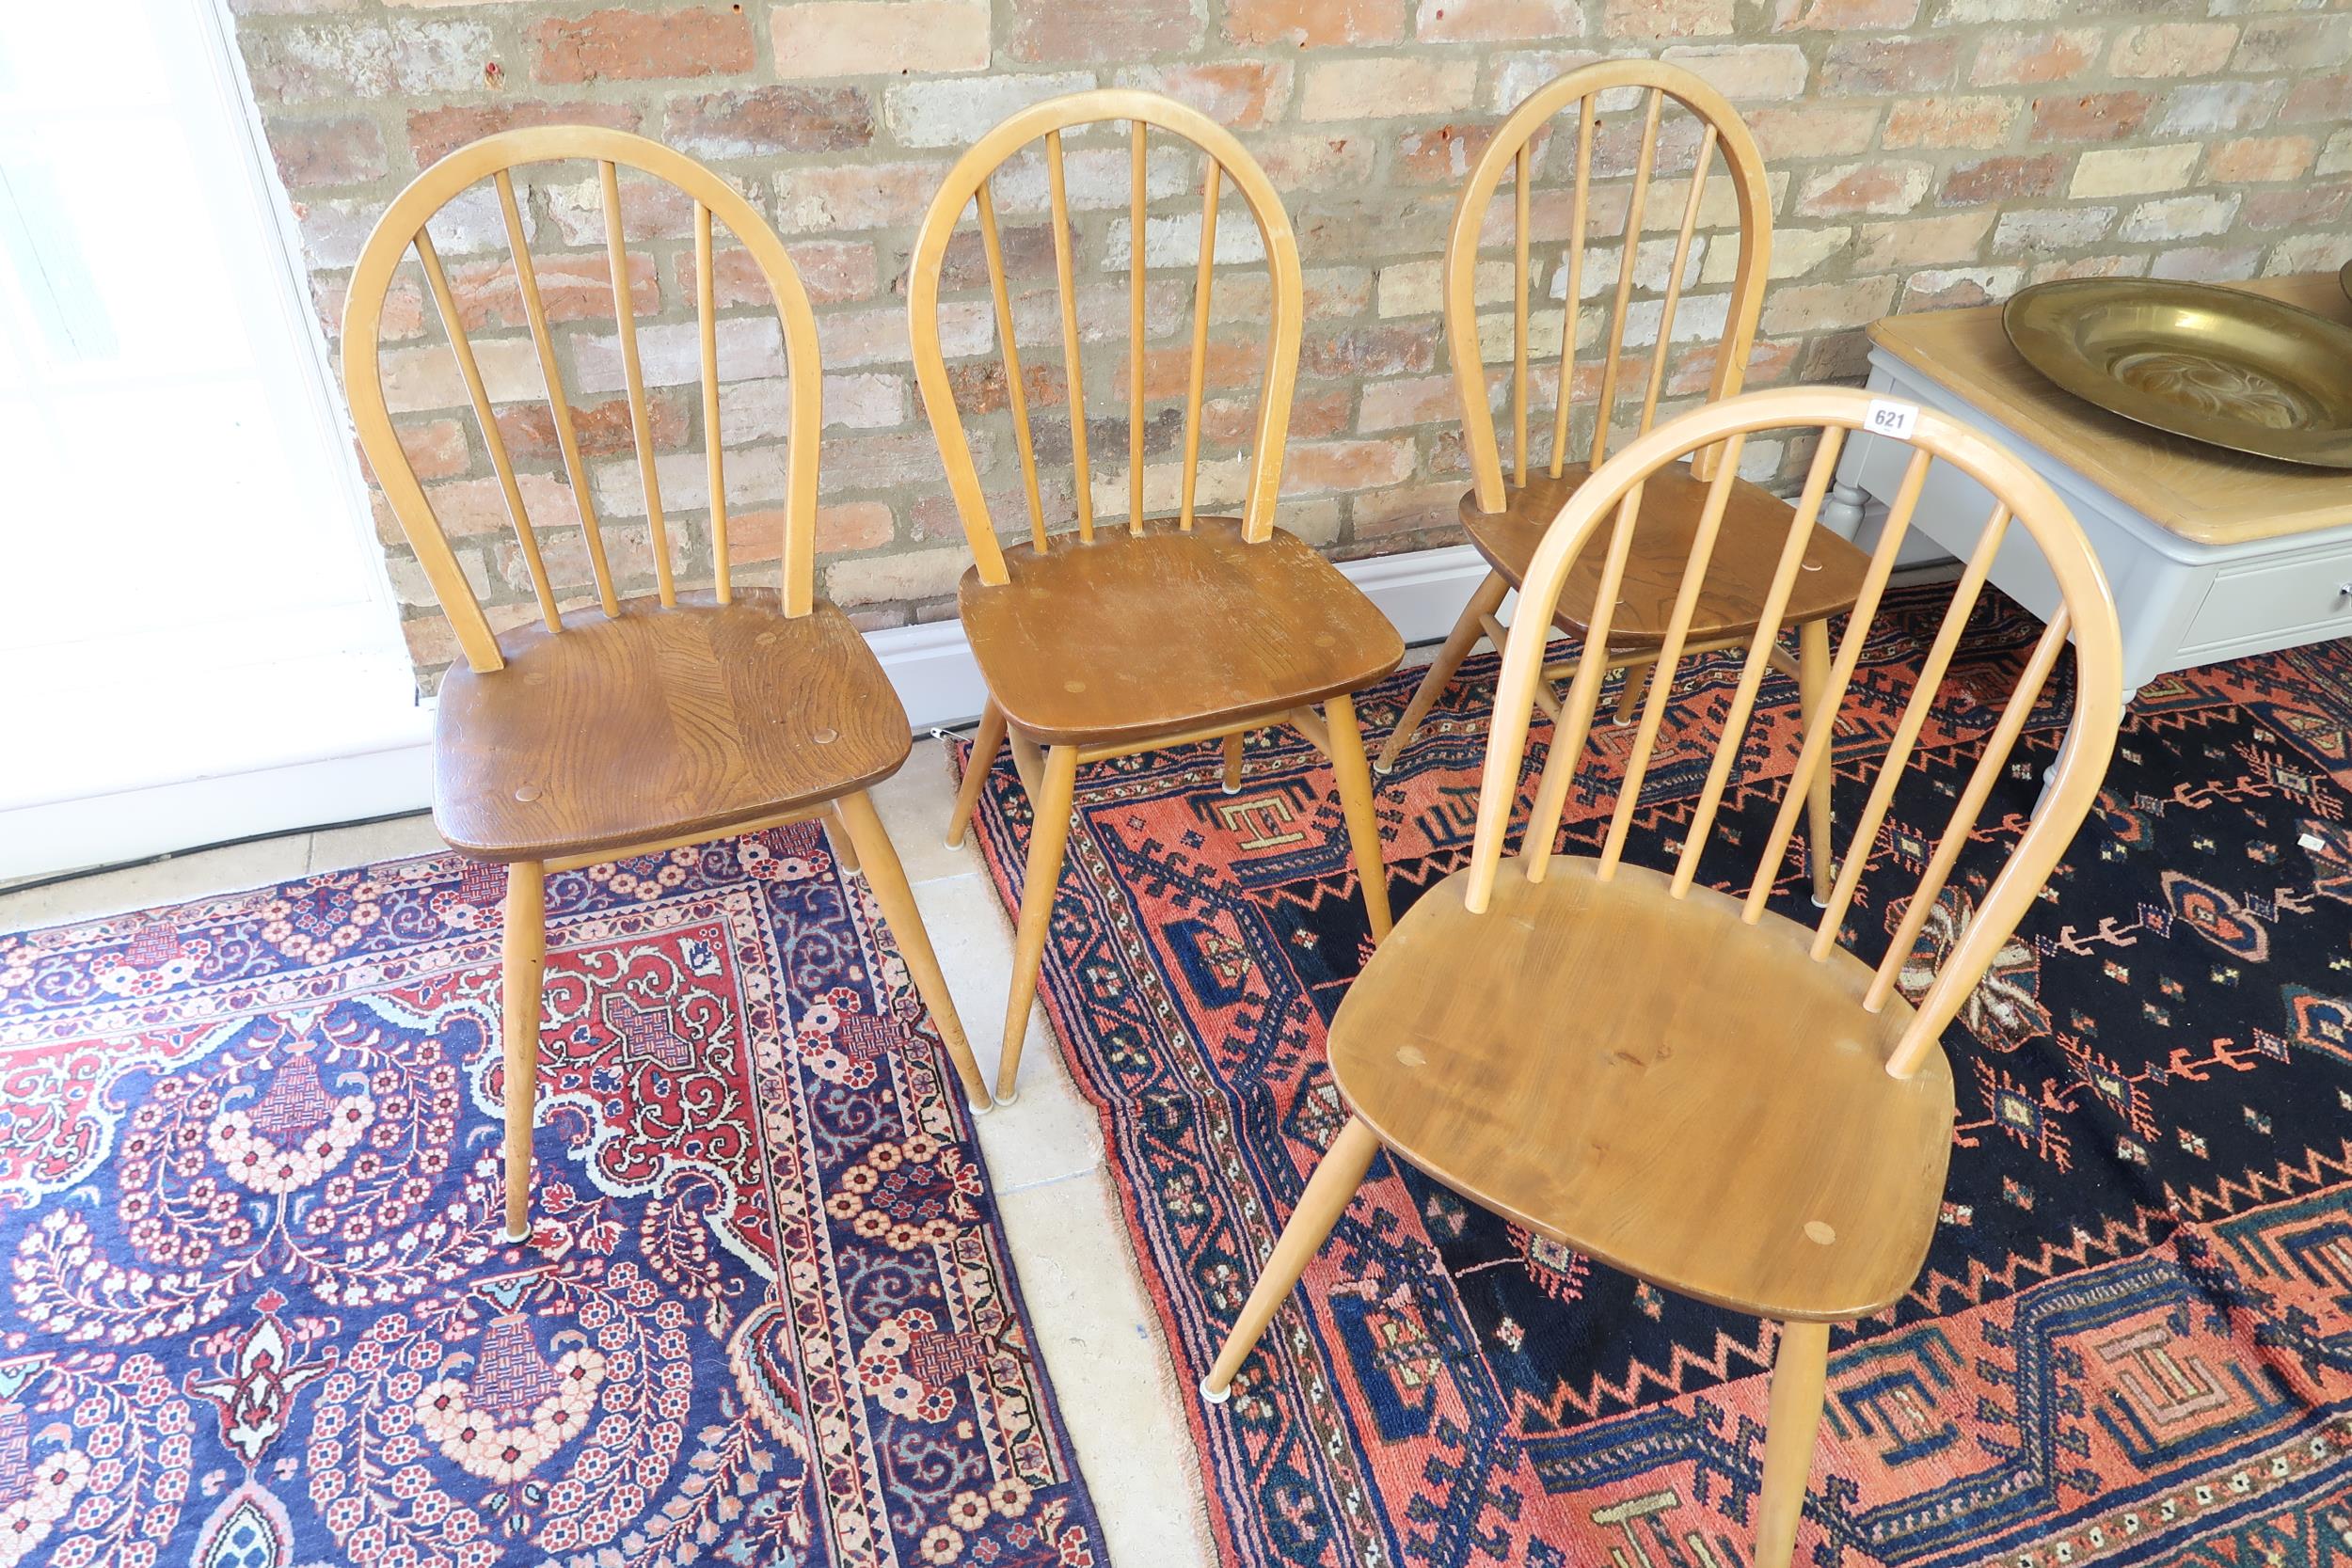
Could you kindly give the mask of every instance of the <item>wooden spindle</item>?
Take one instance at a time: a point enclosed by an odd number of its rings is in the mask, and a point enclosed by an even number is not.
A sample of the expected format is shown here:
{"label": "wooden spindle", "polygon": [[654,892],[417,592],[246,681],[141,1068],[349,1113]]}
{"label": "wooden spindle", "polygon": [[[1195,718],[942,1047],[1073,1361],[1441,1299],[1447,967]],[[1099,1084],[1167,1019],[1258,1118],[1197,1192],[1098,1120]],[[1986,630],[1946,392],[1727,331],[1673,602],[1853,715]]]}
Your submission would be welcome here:
{"label": "wooden spindle", "polygon": [[1008,397],[1029,515],[1033,547],[1041,553],[1048,548],[1048,536],[1043,514],[1032,427],[1020,360],[998,228],[990,185],[984,179],[976,192],[977,213],[990,277],[995,320],[1007,378]]}
{"label": "wooden spindle", "polygon": [[1529,397],[1530,192],[1532,158],[1531,144],[1521,143],[1515,159],[1515,321],[1512,404],[1514,413],[1514,467],[1518,484],[1523,488],[1529,480]]}
{"label": "wooden spindle", "polygon": [[[1699,214],[1708,166],[1715,149],[1719,132],[1711,122],[1705,126],[1693,170],[1692,187],[1682,215],[1657,329],[1638,433],[1646,434],[1653,424],[1663,384],[1674,322],[1683,289],[1683,279]],[[1724,461],[1718,453],[1709,462]]]}
{"label": "wooden spindle", "polygon": [[493,175],[518,283],[574,502],[580,518],[602,610],[609,616],[617,616],[619,606],[567,400],[564,395],[554,346],[509,173],[501,168]]}
{"label": "wooden spindle", "polygon": [[545,625],[550,631],[562,629],[563,621],[536,537],[520,493],[515,469],[496,420],[477,361],[437,251],[425,229],[419,229],[412,242],[455,356],[526,563]]}
{"label": "wooden spindle", "polygon": [[[1546,873],[1579,757],[1586,742],[1609,660],[1589,655],[1581,658],[1555,731],[1535,800],[1522,840],[1522,860],[1528,880],[1541,881]],[[1639,516],[1646,481],[1635,484],[1619,502],[1584,647],[1605,650]],[[1506,694],[1499,683],[1495,712],[1518,715],[1515,728],[1523,750],[1527,705],[1534,685],[1543,681],[1541,652],[1534,658],[1526,696],[1505,707]],[[1546,624],[1540,616],[1530,617],[1523,609],[1515,632],[1544,640]],[[1503,674],[1508,677],[1513,666],[1506,651]],[[1515,791],[1518,761],[1511,768]]]}
{"label": "wooden spindle", "polygon": [[618,338],[623,358],[628,399],[647,515],[660,599],[664,607],[675,607],[675,593],[635,324],[615,165],[606,160],[599,163],[602,202]]}
{"label": "wooden spindle", "polygon": [[1574,376],[1575,350],[1581,321],[1581,298],[1585,231],[1588,219],[1590,168],[1596,125],[1595,102],[1590,94],[1577,101],[1579,130],[1565,277],[1563,320],[1549,471],[1551,478],[1561,478],[1568,439],[1568,429]]}
{"label": "wooden spindle", "polygon": [[2010,521],[2008,509],[1996,502],[1954,593],[1883,756],[1863,811],[1853,828],[1844,863],[1819,921],[1810,957],[1820,962],[1836,944],[1838,933],[1906,766],[1992,567]]}
{"label": "wooden spindle", "polygon": [[1671,702],[1673,684],[1732,489],[1738,451],[1745,437],[1737,434],[1726,438],[1727,459],[1709,487],[1691,546],[1668,626],[1652,672],[1641,721],[1625,766],[1624,777],[1601,853],[1597,877],[1601,880],[1611,880],[1619,863],[1665,711]]}
{"label": "wooden spindle", "polygon": [[1184,461],[1181,482],[1180,528],[1188,531],[1194,525],[1198,475],[1200,423],[1202,420],[1208,336],[1219,193],[1223,177],[1223,168],[1213,157],[1206,160],[1197,271],[1191,357],[1186,396]]}
{"label": "wooden spindle", "polygon": [[1882,1011],[1919,934],[1972,832],[1976,822],[2066,643],[2072,626],[2071,611],[2061,603],[2048,622],[1947,823],[1927,869],[1882,959],[1863,1004],[1869,1012]]}
{"label": "wooden spindle", "polygon": [[[1075,500],[1079,535],[1083,542],[1092,541],[1093,516],[1087,425],[1069,214],[1060,131],[1052,131],[1045,135],[1052,222],[1066,365],[1068,411],[1074,472]],[[1138,259],[1144,236],[1137,232],[1132,241]]]}
{"label": "wooden spindle", "polygon": [[724,482],[715,317],[715,282],[712,213],[699,201],[695,206],[696,309],[699,336],[703,420],[705,431],[707,483],[714,569],[714,591],[718,604],[731,604],[731,556]]}
{"label": "wooden spindle", "polygon": [[1589,462],[1597,469],[1605,459],[1609,431],[1615,401],[1622,351],[1635,274],[1644,214],[1653,170],[1663,97],[1662,90],[1653,87],[1647,93],[1643,133],[1624,230],[1613,309],[1596,413],[1596,425]]}
{"label": "wooden spindle", "polygon": [[1143,238],[1146,226],[1147,188],[1146,121],[1137,119],[1131,122],[1130,169],[1131,179],[1130,236],[1130,469],[1129,482],[1131,534],[1141,534],[1144,521],[1146,278]]}
{"label": "wooden spindle", "polygon": [[1741,915],[1750,925],[1761,918],[1799,814],[1808,808],[1811,784],[1818,768],[1833,764],[1835,721],[1868,635],[1901,541],[1905,536],[1932,459],[1930,451],[1915,448],[1897,492],[1825,683],[1816,722],[1808,725],[1780,808],[1764,847]]}
{"label": "wooden spindle", "polygon": [[1723,726],[1724,740],[1717,748],[1685,837],[1671,888],[1674,896],[1685,896],[1692,881],[1748,724],[1795,583],[1802,567],[1820,505],[1833,480],[1845,434],[1842,426],[1824,427],[1743,662],[1741,673]]}

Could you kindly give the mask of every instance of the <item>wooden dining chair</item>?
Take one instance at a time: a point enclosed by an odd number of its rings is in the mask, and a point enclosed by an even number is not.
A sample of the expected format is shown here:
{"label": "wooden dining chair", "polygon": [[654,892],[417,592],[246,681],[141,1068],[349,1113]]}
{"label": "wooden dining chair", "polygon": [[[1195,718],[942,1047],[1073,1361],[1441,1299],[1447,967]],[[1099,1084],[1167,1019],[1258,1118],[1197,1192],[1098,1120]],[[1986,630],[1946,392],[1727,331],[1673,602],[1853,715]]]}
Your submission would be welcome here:
{"label": "wooden dining chair", "polygon": [[[1682,300],[1707,246],[1737,244],[1729,293],[1709,364],[1696,359],[1683,367],[1684,378],[1704,374],[1704,394],[1711,401],[1740,391],[1763,301],[1771,254],[1772,193],[1752,135],[1722,94],[1691,71],[1658,60],[1610,60],[1563,74],[1517,106],[1475,163],[1457,201],[1444,260],[1445,337],[1463,413],[1464,446],[1473,481],[1457,510],[1471,543],[1490,566],[1379,752],[1377,772],[1392,773],[1401,752],[1482,639],[1501,648],[1507,628],[1497,616],[1527,568],[1553,515],[1606,456],[1623,406],[1638,395],[1634,432],[1646,434],[1674,386],[1667,375]],[[1606,664],[1627,672],[1615,716],[1630,721],[1644,694],[1707,494],[1705,463],[1660,474],[1645,488],[1647,511],[1613,611]],[[1753,637],[1789,508],[1757,484],[1737,481],[1694,613],[1690,652],[1738,649]],[[1554,119],[1568,115],[1574,124],[1564,258],[1552,277],[1564,302],[1547,460],[1537,471],[1532,447],[1532,290],[1538,283],[1534,230],[1549,220],[1536,208],[1539,166],[1566,162],[1572,139]],[[1802,564],[1785,623],[1796,632],[1794,659],[1774,645],[1768,656],[1795,678],[1809,705],[1822,688],[1827,619],[1852,605],[1865,561],[1848,540],[1816,529]],[[1511,366],[1502,385],[1511,421],[1512,468],[1506,481],[1482,345],[1477,278],[1500,182],[1511,175]],[[1695,139],[1652,337],[1645,359],[1628,353],[1661,163]],[[1611,306],[1598,342],[1597,364],[1580,364],[1588,230],[1613,202],[1624,201]],[[1611,143],[1622,160],[1624,138],[1603,133],[1604,95],[1632,95],[1631,185],[1596,183],[1596,144]],[[1554,625],[1589,646],[1599,562],[1576,562],[1553,612]],[[1697,237],[1719,152],[1739,222],[1736,236]],[[1807,837],[1817,847],[1827,843],[1832,769],[1814,780]],[[1555,721],[1560,714],[1554,682],[1571,678],[1576,657],[1549,663],[1533,698]],[[1590,404],[1585,462],[1571,462],[1571,409]],[[1812,858],[1816,897],[1827,897],[1833,866],[1823,852]]]}
{"label": "wooden dining chair", "polygon": [[[1787,1568],[1822,1404],[1829,1324],[1879,1313],[1912,1288],[1937,1223],[1956,1102],[1940,1037],[2034,899],[2097,796],[2118,727],[2122,688],[2118,615],[2095,558],[2061,500],[2013,455],[1952,419],[1843,388],[1757,392],[1699,408],[1638,438],[1571,497],[1528,562],[1525,593],[1547,603],[1608,524],[1591,635],[1607,638],[1649,512],[1645,487],[1680,459],[1713,449],[1713,473],[1662,629],[1658,659],[1597,858],[1555,859],[1553,845],[1603,680],[1598,660],[1586,660],[1568,691],[1518,860],[1502,863],[1548,627],[1525,619],[1507,637],[1470,864],[1423,895],[1370,959],[1342,1004],[1327,1037],[1332,1076],[1352,1115],[1314,1172],[1202,1386],[1211,1401],[1227,1399],[1236,1373],[1382,1148],[1518,1226],[1665,1289],[1781,1323],[1762,1462],[1757,1565]],[[1995,500],[1895,721],[1826,908],[1810,929],[1769,908],[1809,782],[1827,763],[1834,722],[1933,460],[1979,482]],[[1808,538],[1848,432],[1908,430],[1913,452],[1768,831],[1741,897],[1699,881],[1700,862],[1751,729],[1772,639],[1797,603]],[[1751,434],[1820,431],[1802,497],[1787,522],[1708,774],[1664,871],[1627,863],[1627,842],[1678,661],[1692,652],[1707,573],[1726,529],[1740,448]],[[1912,888],[1872,886],[1892,935],[1874,966],[1838,944],[1897,789],[2011,521],[2046,558],[2060,594]],[[2074,647],[2072,722],[2042,805],[1981,894],[1952,891],[1954,865],[2069,640]],[[1957,897],[1957,940],[1916,1001],[1897,990],[1931,911]],[[1883,859],[1912,864],[1891,841]]]}
{"label": "wooden dining chair", "polygon": [[[959,611],[989,693],[947,838],[958,845],[998,749],[1008,738],[1034,810],[997,1086],[1000,1101],[1011,1101],[1081,764],[1175,745],[1221,738],[1226,788],[1239,787],[1242,736],[1273,723],[1294,724],[1330,759],[1374,936],[1391,926],[1371,783],[1350,695],[1401,663],[1403,642],[1388,620],[1320,554],[1274,523],[1302,328],[1302,288],[1295,241],[1279,198],[1257,164],[1233,137],[1198,112],[1156,93],[1104,89],[1057,98],[1013,114],[956,162],[926,214],[911,261],[910,309],[916,375],[975,562],[959,585]],[[1123,527],[1097,524],[1063,134],[1104,121],[1125,121],[1128,172],[1126,515]],[[1147,289],[1152,128],[1197,150],[1203,157],[1177,511],[1154,516],[1145,505],[1148,386]],[[1263,363],[1240,517],[1201,515],[1197,505],[1220,194],[1230,179],[1254,220],[1270,286]],[[991,180],[1011,157],[1042,142],[1060,325],[1074,532],[1046,509]],[[985,261],[1028,523],[1027,542],[1001,546],[945,360],[939,327],[941,279],[951,239],[966,210],[974,211]]]}
{"label": "wooden dining chair", "polygon": [[[990,1102],[898,860],[866,789],[895,772],[911,751],[911,726],[891,685],[850,620],[812,593],[821,380],[815,318],[784,245],[748,200],[697,163],[653,141],[615,130],[563,125],[496,134],[443,156],[396,198],[370,236],[351,279],[344,334],[345,382],[362,450],[453,631],[464,660],[440,685],[435,749],[435,825],[453,849],[508,866],[503,948],[506,1240],[527,1241],[548,874],[813,818],[822,821],[847,868],[862,869],[976,1110]],[[655,594],[621,598],[523,225],[512,171],[559,160],[593,160],[599,185],[619,347],[658,586]],[[388,292],[411,251],[437,307],[495,474],[537,605],[533,622],[495,633],[398,436],[388,404],[378,346]],[[716,585],[705,592],[678,588],[639,349],[617,172],[625,167],[664,182],[691,201],[708,544]],[[733,588],[722,442],[713,232],[732,232],[772,293],[791,376],[780,586]],[[572,509],[560,517],[531,516],[470,338],[427,224],[452,199],[485,179],[493,185],[568,483]],[[592,604],[564,609],[540,541],[548,527],[579,527],[595,582]]]}

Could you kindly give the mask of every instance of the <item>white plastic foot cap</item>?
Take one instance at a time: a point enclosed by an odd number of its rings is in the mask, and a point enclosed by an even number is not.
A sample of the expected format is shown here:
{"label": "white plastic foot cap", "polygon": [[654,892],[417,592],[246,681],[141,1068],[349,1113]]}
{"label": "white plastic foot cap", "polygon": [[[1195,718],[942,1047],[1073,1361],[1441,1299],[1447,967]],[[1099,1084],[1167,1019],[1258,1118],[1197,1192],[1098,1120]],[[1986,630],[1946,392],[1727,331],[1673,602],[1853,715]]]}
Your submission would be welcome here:
{"label": "white plastic foot cap", "polygon": [[997,1107],[1007,1107],[1015,1104],[1018,1100],[1018,1089],[1010,1093],[1000,1094],[996,1097],[993,1103]]}
{"label": "white plastic foot cap", "polygon": [[1829,900],[1818,895],[1814,895],[1811,899],[1812,905],[1817,909],[1827,909]]}
{"label": "white plastic foot cap", "polygon": [[518,1234],[511,1230],[501,1229],[501,1239],[509,1245],[526,1245],[532,1241],[532,1232],[527,1229]]}
{"label": "white plastic foot cap", "polygon": [[1239,795],[1241,786],[1235,784],[1221,785],[1223,793],[1229,796]]}
{"label": "white plastic foot cap", "polygon": [[1231,1400],[1232,1390],[1230,1384],[1222,1390],[1213,1389],[1205,1378],[1200,1386],[1200,1392],[1203,1400],[1212,1404],[1220,1405]]}

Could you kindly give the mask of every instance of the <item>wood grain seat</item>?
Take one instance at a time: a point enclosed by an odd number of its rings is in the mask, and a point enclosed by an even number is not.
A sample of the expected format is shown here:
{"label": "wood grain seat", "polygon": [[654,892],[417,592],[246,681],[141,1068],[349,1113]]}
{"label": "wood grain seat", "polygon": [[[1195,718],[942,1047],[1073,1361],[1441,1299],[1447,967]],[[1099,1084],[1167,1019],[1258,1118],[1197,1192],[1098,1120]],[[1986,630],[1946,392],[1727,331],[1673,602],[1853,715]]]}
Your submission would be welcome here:
{"label": "wood grain seat", "polygon": [[820,600],[803,616],[784,617],[774,590],[740,588],[723,607],[709,594],[681,594],[671,610],[651,598],[623,600],[617,619],[584,614],[555,634],[535,624],[501,636],[507,669],[488,676],[454,668],[442,684],[436,752],[436,823],[451,846],[485,860],[540,860],[692,834],[708,834],[864,787],[893,774],[911,751],[911,732],[901,703],[868,647],[841,610]]}
{"label": "wood grain seat", "polygon": [[[1646,485],[1610,641],[1612,650],[1651,649],[1661,642],[1702,515],[1708,485],[1681,465],[1651,476]],[[1735,480],[1690,630],[1694,642],[1744,637],[1754,630],[1792,515],[1790,503],[1744,480]],[[1457,513],[1472,543],[1492,568],[1516,590],[1552,520],[1591,471],[1587,464],[1565,464],[1558,478],[1539,473],[1523,485],[1511,485],[1502,513],[1481,512],[1474,490],[1464,493]],[[1815,526],[1785,615],[1788,624],[1801,625],[1851,610],[1861,591],[1869,558],[1847,540]],[[1554,621],[1563,630],[1581,636],[1591,619],[1593,595],[1602,568],[1601,551],[1587,551],[1572,567]]]}
{"label": "wood grain seat", "polygon": [[1108,743],[1154,737],[1292,709],[1358,689],[1391,673],[1404,657],[1403,641],[1388,619],[1313,548],[1279,529],[1263,544],[1248,543],[1238,518],[1202,516],[1188,532],[1164,518],[1138,535],[1104,530],[1089,543],[1057,541],[1045,554],[1025,545],[1005,550],[1008,582],[990,586],[969,570],[961,583],[959,610],[988,687],[1009,721],[1042,743]]}
{"label": "wood grain seat", "polygon": [[1430,891],[1399,922],[1345,996],[1328,1037],[1333,1071],[1345,1099],[1388,1147],[1438,1180],[1520,1225],[1665,1288],[1731,1308],[1788,1320],[1840,1321],[1878,1312],[1910,1288],[1932,1237],[1950,1145],[1955,1092],[1941,1049],[1908,1081],[1883,1070],[1914,1011],[1898,996],[1875,1015],[1861,1006],[1873,971],[1841,949],[1821,964],[1806,961],[1813,932],[1771,912],[1745,926],[1737,901],[1699,886],[1677,899],[1664,875],[1625,864],[1604,883],[1593,860],[1554,860],[1543,882],[1504,874],[1485,915],[1466,907],[1463,870]]}

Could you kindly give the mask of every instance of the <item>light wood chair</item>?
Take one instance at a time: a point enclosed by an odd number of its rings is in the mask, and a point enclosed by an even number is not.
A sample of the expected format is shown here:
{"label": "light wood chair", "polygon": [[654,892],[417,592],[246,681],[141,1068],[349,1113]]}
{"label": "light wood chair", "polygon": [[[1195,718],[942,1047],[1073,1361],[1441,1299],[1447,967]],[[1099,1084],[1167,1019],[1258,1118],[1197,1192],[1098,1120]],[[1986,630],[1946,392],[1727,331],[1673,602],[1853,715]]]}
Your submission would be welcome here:
{"label": "light wood chair", "polygon": [[[507,1240],[526,1241],[544,949],[545,875],[815,817],[823,823],[846,866],[863,870],[976,1109],[991,1103],[895,851],[866,789],[895,772],[911,751],[911,725],[875,657],[845,615],[812,594],[821,381],[815,319],[784,245],[749,202],[700,165],[653,141],[610,129],[560,126],[497,134],[452,152],[421,174],[391,204],[367,242],[351,280],[344,333],[345,381],[362,450],[448,619],[465,659],[441,684],[435,751],[435,824],[453,849],[508,866],[502,973]],[[560,160],[593,160],[599,180],[619,346],[658,581],[656,595],[620,598],[517,203],[513,169]],[[388,291],[411,250],[438,309],[538,602],[534,622],[495,633],[400,442],[388,403],[378,345]],[[712,591],[677,588],[639,351],[618,181],[621,167],[664,182],[691,200]],[[732,588],[722,442],[713,229],[732,231],[773,293],[789,367],[788,458],[778,588]],[[455,197],[486,178],[495,190],[577,516],[531,517],[476,354],[426,223]],[[564,610],[540,546],[544,528],[578,524],[596,584],[593,607]]]}
{"label": "light wood chair", "polygon": [[[1763,301],[1770,262],[1772,198],[1760,152],[1728,101],[1692,71],[1662,62],[1627,58],[1578,69],[1539,88],[1512,112],[1474,165],[1457,202],[1445,256],[1443,316],[1473,484],[1457,508],[1470,539],[1491,567],[1431,663],[1375,765],[1386,776],[1469,654],[1484,640],[1500,648],[1507,630],[1498,616],[1506,594],[1520,587],[1552,516],[1606,456],[1619,408],[1638,390],[1637,434],[1648,432],[1670,388],[1667,364],[1718,151],[1740,222],[1725,316],[1706,372],[1705,396],[1715,401],[1740,391]],[[1689,471],[1661,472],[1645,488],[1645,515],[1610,624],[1607,666],[1627,671],[1615,719],[1629,723],[1645,693],[1708,487],[1703,460]],[[1692,652],[1737,649],[1753,637],[1789,509],[1772,494],[1743,480],[1736,483],[1691,626]],[[1533,231],[1545,220],[1535,210],[1537,163],[1560,164],[1570,138],[1553,119],[1572,110],[1574,130],[1565,261],[1556,277],[1564,296],[1548,466],[1531,469]],[[1808,705],[1818,696],[1827,657],[1826,619],[1853,605],[1865,559],[1848,541],[1818,528],[1809,543],[1785,622],[1796,631],[1797,658],[1772,647],[1771,658],[1797,680]],[[1696,127],[1696,143],[1645,365],[1629,359],[1626,348],[1645,232],[1652,214],[1668,101]],[[1489,242],[1490,207],[1506,170],[1512,176],[1511,365],[1502,386],[1512,421],[1512,478],[1502,467],[1478,310],[1479,253]],[[1601,339],[1586,462],[1569,462],[1571,409],[1581,399],[1579,353],[1588,230],[1597,213],[1620,198],[1626,205],[1611,309]],[[1640,104],[1630,187],[1595,184],[1603,95],[1636,94]],[[1589,645],[1599,562],[1576,562],[1554,610],[1555,626]],[[1807,835],[1818,849],[1830,836],[1832,769],[1816,777]],[[1533,699],[1556,721],[1561,707],[1553,683],[1573,677],[1578,660],[1549,663]],[[1828,896],[1833,866],[1824,852],[1812,862],[1817,898]]]}
{"label": "light wood chair", "polygon": [[[960,582],[959,611],[990,693],[947,838],[959,844],[996,751],[1008,738],[1035,810],[996,1092],[1011,1101],[1081,763],[1221,737],[1226,788],[1239,787],[1242,736],[1273,723],[1293,723],[1331,759],[1374,936],[1391,926],[1371,780],[1350,695],[1399,665],[1404,645],[1389,621],[1323,557],[1274,522],[1304,314],[1299,263],[1290,222],[1264,173],[1234,138],[1196,111],[1152,92],[1100,89],[1042,103],[1008,118],[957,162],[925,215],[910,267],[910,314],[917,378],[975,562]],[[1066,129],[1126,120],[1129,203],[1126,519],[1097,529],[1063,141]],[[1149,515],[1146,505],[1148,127],[1187,142],[1204,156],[1178,508],[1173,517]],[[1271,288],[1264,357],[1241,517],[1199,515],[1196,505],[1220,191],[1230,178],[1256,223]],[[1008,160],[1041,140],[1047,177],[1073,474],[1074,533],[1053,533],[1044,500],[991,180]],[[966,209],[977,211],[1027,514],[1028,541],[1001,546],[949,378],[939,332],[941,277],[950,241]]]}
{"label": "light wood chair", "polygon": [[[1645,487],[1682,457],[1721,445],[1598,858],[1555,862],[1551,848],[1603,679],[1597,660],[1577,671],[1517,861],[1502,865],[1548,627],[1525,619],[1507,637],[1470,863],[1422,896],[1366,965],[1328,1034],[1332,1076],[1353,1115],[1317,1167],[1202,1387],[1218,1402],[1382,1148],[1516,1224],[1663,1288],[1781,1323],[1762,1463],[1759,1568],[1787,1568],[1823,1402],[1828,1324],[1878,1313],[1911,1289],[1936,1226],[1955,1114],[1951,1072],[1939,1042],[2092,806],[2116,738],[2122,689],[2118,615],[2095,558],[2060,499],[2016,458],[1954,420],[1842,388],[1753,393],[1695,410],[1638,438],[1571,498],[1530,561],[1526,593],[1545,603],[1610,519],[1592,635],[1604,638],[1645,524]],[[1742,898],[1695,879],[1754,713],[1771,639],[1795,604],[1806,543],[1847,432],[1898,428],[1910,419],[1914,451]],[[1833,726],[1932,460],[1947,462],[1997,499],[1892,731],[1826,909],[1810,929],[1769,909],[1809,781],[1826,763]],[[1705,574],[1726,526],[1740,446],[1751,433],[1816,426],[1822,434],[1773,566],[1720,738],[1669,875],[1622,859],[1677,661],[1692,650]],[[1907,902],[1899,887],[1874,886],[1872,904],[1900,916],[1875,968],[1837,943],[1904,768],[2012,519],[2049,562],[2061,600],[2029,654]],[[1915,1005],[1896,986],[2044,685],[2072,639],[2074,713],[2043,803],[1986,889],[1958,913],[1959,937]]]}

